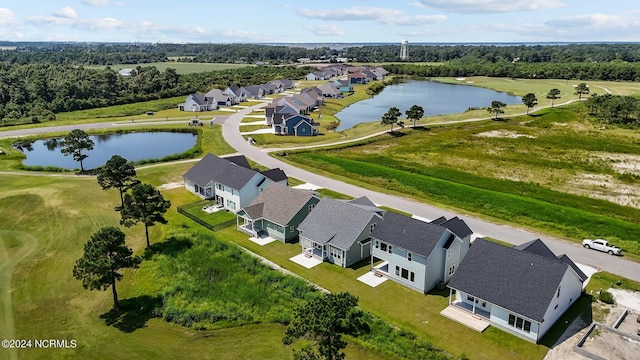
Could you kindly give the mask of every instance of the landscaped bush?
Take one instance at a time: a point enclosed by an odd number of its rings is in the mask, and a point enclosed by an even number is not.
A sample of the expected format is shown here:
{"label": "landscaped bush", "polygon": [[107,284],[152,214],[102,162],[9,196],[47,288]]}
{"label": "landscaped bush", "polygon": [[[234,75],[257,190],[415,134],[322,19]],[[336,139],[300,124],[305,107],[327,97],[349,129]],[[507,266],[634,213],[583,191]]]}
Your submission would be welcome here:
{"label": "landscaped bush", "polygon": [[199,329],[218,328],[265,322],[286,324],[291,320],[292,309],[312,297],[316,296],[316,290],[303,280],[285,275],[264,265],[257,259],[248,255],[237,247],[217,240],[212,237],[202,235],[194,239],[194,245],[178,253],[173,257],[157,256],[159,276],[166,285],[162,293],[162,307],[155,312],[168,321]]}
{"label": "landscaped bush", "polygon": [[615,302],[615,300],[614,295],[607,291],[602,291],[599,296],[598,299],[603,302],[609,304],[614,304]]}

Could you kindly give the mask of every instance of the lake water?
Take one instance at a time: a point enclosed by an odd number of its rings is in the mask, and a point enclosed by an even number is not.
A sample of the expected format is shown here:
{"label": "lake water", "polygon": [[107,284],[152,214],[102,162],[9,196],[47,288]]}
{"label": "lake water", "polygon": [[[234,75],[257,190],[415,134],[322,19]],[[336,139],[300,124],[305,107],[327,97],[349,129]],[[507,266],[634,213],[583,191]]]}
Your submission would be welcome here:
{"label": "lake water", "polygon": [[336,116],[340,121],[337,131],[348,129],[362,122],[379,122],[384,114],[392,107],[397,107],[403,114],[402,118],[405,118],[404,112],[413,105],[419,105],[424,108],[425,116],[430,116],[460,113],[471,107],[478,108],[488,108],[492,101],[498,100],[510,105],[523,103],[520,97],[473,86],[446,84],[429,81],[416,81],[412,80],[386,86],[382,92],[372,98],[355,103],[337,113]]}
{"label": "lake water", "polygon": [[[184,152],[192,148],[196,143],[197,135],[189,133],[151,132],[97,135],[89,137],[94,141],[94,150],[85,153],[89,156],[83,162],[84,169],[92,169],[102,166],[114,155],[119,155],[130,161],[135,161],[162,158],[166,156]],[[35,140],[31,146],[21,148],[27,157],[22,164],[32,166],[54,166],[67,169],[80,169],[80,162],[74,161],[72,155],[64,156],[61,152],[61,146],[62,138],[55,139]]]}

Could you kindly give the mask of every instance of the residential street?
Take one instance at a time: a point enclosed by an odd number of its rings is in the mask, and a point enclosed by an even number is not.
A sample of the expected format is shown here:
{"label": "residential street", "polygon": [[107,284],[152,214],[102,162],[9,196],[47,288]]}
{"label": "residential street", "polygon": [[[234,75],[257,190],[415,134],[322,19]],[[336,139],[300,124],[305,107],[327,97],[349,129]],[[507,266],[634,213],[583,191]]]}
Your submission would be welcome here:
{"label": "residential street", "polygon": [[[267,150],[252,146],[241,137],[239,130],[239,125],[243,118],[254,109],[264,107],[265,103],[224,116],[216,117],[215,123],[223,123],[223,138],[240,153],[260,164],[270,168],[278,167],[284,170],[287,175],[315,185],[333,190],[356,197],[367,196],[375,203],[400,210],[429,219],[434,219],[441,216],[451,217],[459,215],[451,212],[409,199],[364,189],[344,182],[318,175],[292,166],[268,155]],[[567,254],[574,261],[616,274],[640,282],[640,264],[625,260],[624,257],[617,257],[591,250],[584,249],[580,245],[519,229],[482,220],[469,216],[459,216],[467,222],[472,230],[479,234],[514,244],[521,244],[539,237],[557,254]],[[68,125],[18,130],[0,131],[0,137],[12,137],[55,132],[65,132],[76,128],[85,129],[98,129],[114,127],[129,126],[126,122],[104,122],[100,123]],[[144,121],[147,124],[187,123],[187,120],[181,121],[167,120],[169,121]],[[144,122],[140,121],[132,124],[139,125]]]}
{"label": "residential street", "polygon": [[[240,153],[260,164],[271,168],[278,167],[284,170],[288,176],[326,188],[356,197],[367,196],[375,203],[400,210],[429,219],[434,219],[441,216],[452,217],[457,214],[408,199],[365,189],[340,181],[315,174],[288,164],[270,156],[265,150],[253,146],[243,139],[239,131],[239,124],[246,114],[250,113],[253,109],[245,109],[229,116],[223,125],[223,138]],[[539,237],[558,255],[565,253],[574,261],[616,274],[640,282],[640,264],[625,260],[624,257],[617,257],[591,250],[584,249],[580,245],[504,225],[500,225],[468,216],[459,216],[466,221],[472,230],[479,234],[518,245]],[[262,104],[253,108],[260,108],[267,104]]]}

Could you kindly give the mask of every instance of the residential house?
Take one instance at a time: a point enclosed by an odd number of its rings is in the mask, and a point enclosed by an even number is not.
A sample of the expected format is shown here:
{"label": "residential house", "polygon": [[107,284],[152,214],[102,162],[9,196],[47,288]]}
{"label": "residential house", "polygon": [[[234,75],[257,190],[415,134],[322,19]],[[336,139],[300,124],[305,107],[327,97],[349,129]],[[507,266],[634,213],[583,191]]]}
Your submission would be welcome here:
{"label": "residential house", "polygon": [[348,267],[370,256],[371,246],[370,234],[382,218],[383,211],[377,208],[370,200],[365,197],[349,201],[343,201],[324,197],[318,203],[311,212],[298,227],[300,239],[300,244],[304,253],[317,258],[323,261],[327,261],[343,267]]}
{"label": "residential house", "polygon": [[350,80],[334,80],[333,84],[334,83],[336,87],[338,87],[341,92],[346,93],[352,92],[354,91],[353,86],[349,81]]}
{"label": "residential house", "polygon": [[191,94],[186,97],[186,102],[178,104],[179,111],[189,111],[196,112],[209,111],[216,110],[219,106],[213,102],[213,98],[207,98],[202,94]]}
{"label": "residential house", "polygon": [[372,267],[375,259],[384,260],[383,265],[375,268],[376,272],[387,277],[392,280],[416,290],[426,293],[437,285],[444,286],[455,272],[469,249],[472,232],[464,221],[456,217],[439,223],[427,222],[390,212],[386,212],[382,221],[377,225],[371,235],[373,243],[371,254]]}
{"label": "residential house", "polygon": [[258,99],[260,99],[265,96],[264,89],[258,85],[248,85],[250,86],[246,86],[242,87],[246,94],[247,98]]}
{"label": "residential house", "polygon": [[236,212],[247,205],[273,181],[287,186],[288,180],[286,174],[280,169],[273,169],[261,172],[251,168],[244,156],[221,158],[211,154],[207,154],[195,165],[183,175],[185,189],[203,198],[214,199],[217,205],[229,211]]}
{"label": "residential house", "polygon": [[318,135],[317,128],[320,124],[315,122],[311,118],[305,115],[301,115],[297,114],[293,115],[287,115],[281,114],[280,116],[276,115],[273,119],[273,128],[276,135],[312,136]]}
{"label": "residential house", "polygon": [[455,291],[455,299],[450,298],[451,305],[465,308],[474,314],[488,319],[491,325],[535,343],[539,342],[560,317],[581,295],[583,282],[588,278],[566,255],[556,256],[541,240],[537,239],[519,246],[507,247],[481,239],[476,239],[464,260],[448,284],[451,292]]}
{"label": "residential house", "polygon": [[316,72],[312,72],[306,75],[305,79],[308,80],[313,81],[322,80],[326,80],[330,78],[330,75],[322,71],[314,71]]}
{"label": "residential house", "polygon": [[246,207],[237,213],[239,230],[255,237],[265,235],[285,243],[298,241],[298,226],[309,214],[320,199],[311,191],[295,189],[276,183],[271,183]]}
{"label": "residential house", "polygon": [[348,75],[348,79],[351,84],[364,84],[368,83],[370,79],[364,73],[360,72],[354,72],[356,73],[351,73]]}
{"label": "residential house", "polygon": [[295,84],[293,80],[287,79],[275,79],[277,80],[269,81],[268,84],[281,85],[283,90],[288,90],[293,89],[295,88]]}
{"label": "residential house", "polygon": [[209,102],[218,106],[229,106],[233,105],[233,97],[224,93],[222,90],[215,88],[204,94],[204,101]]}
{"label": "residential house", "polygon": [[390,72],[380,66],[377,66],[370,71],[372,71],[383,78],[387,76],[389,73]]}
{"label": "residential house", "polygon": [[277,86],[273,84],[267,84],[269,83],[265,84],[262,84],[258,85],[259,87],[263,89],[263,93],[265,96],[275,94],[281,92],[280,87]]}
{"label": "residential house", "polygon": [[333,82],[329,82],[316,87],[322,92],[322,96],[328,98],[339,98],[343,97],[343,95],[339,88],[337,88],[335,84]]}
{"label": "residential house", "polygon": [[226,95],[230,96],[232,100],[232,103],[235,104],[246,101],[248,94],[243,88],[236,86],[229,86],[222,92]]}

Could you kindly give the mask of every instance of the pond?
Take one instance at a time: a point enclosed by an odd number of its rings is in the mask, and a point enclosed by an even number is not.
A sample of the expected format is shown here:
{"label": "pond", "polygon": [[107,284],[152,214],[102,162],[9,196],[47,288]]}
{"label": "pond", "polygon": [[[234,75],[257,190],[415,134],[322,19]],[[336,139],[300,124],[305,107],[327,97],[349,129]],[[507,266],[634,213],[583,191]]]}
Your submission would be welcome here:
{"label": "pond", "polygon": [[403,113],[413,105],[419,105],[424,108],[425,116],[445,115],[464,112],[469,108],[486,108],[495,100],[502,101],[508,105],[521,104],[521,97],[478,87],[449,84],[427,81],[412,80],[386,86],[382,92],[372,98],[352,104],[335,115],[340,121],[337,131],[348,129],[362,122],[379,122],[382,116],[392,107],[397,107],[403,114],[402,118],[406,117]]}
{"label": "pond", "polygon": [[[163,158],[163,157],[184,152],[196,145],[197,134],[187,133],[157,132],[131,132],[133,133],[96,135],[90,137],[94,142],[94,150],[85,153],[89,156],[83,162],[84,170],[97,168],[103,165],[114,155],[119,155],[130,161],[134,161]],[[73,155],[64,156],[61,152],[62,138],[37,140],[29,145],[19,148],[28,156],[22,163],[29,166],[53,166],[68,169],[80,169],[79,162],[73,160]]]}

